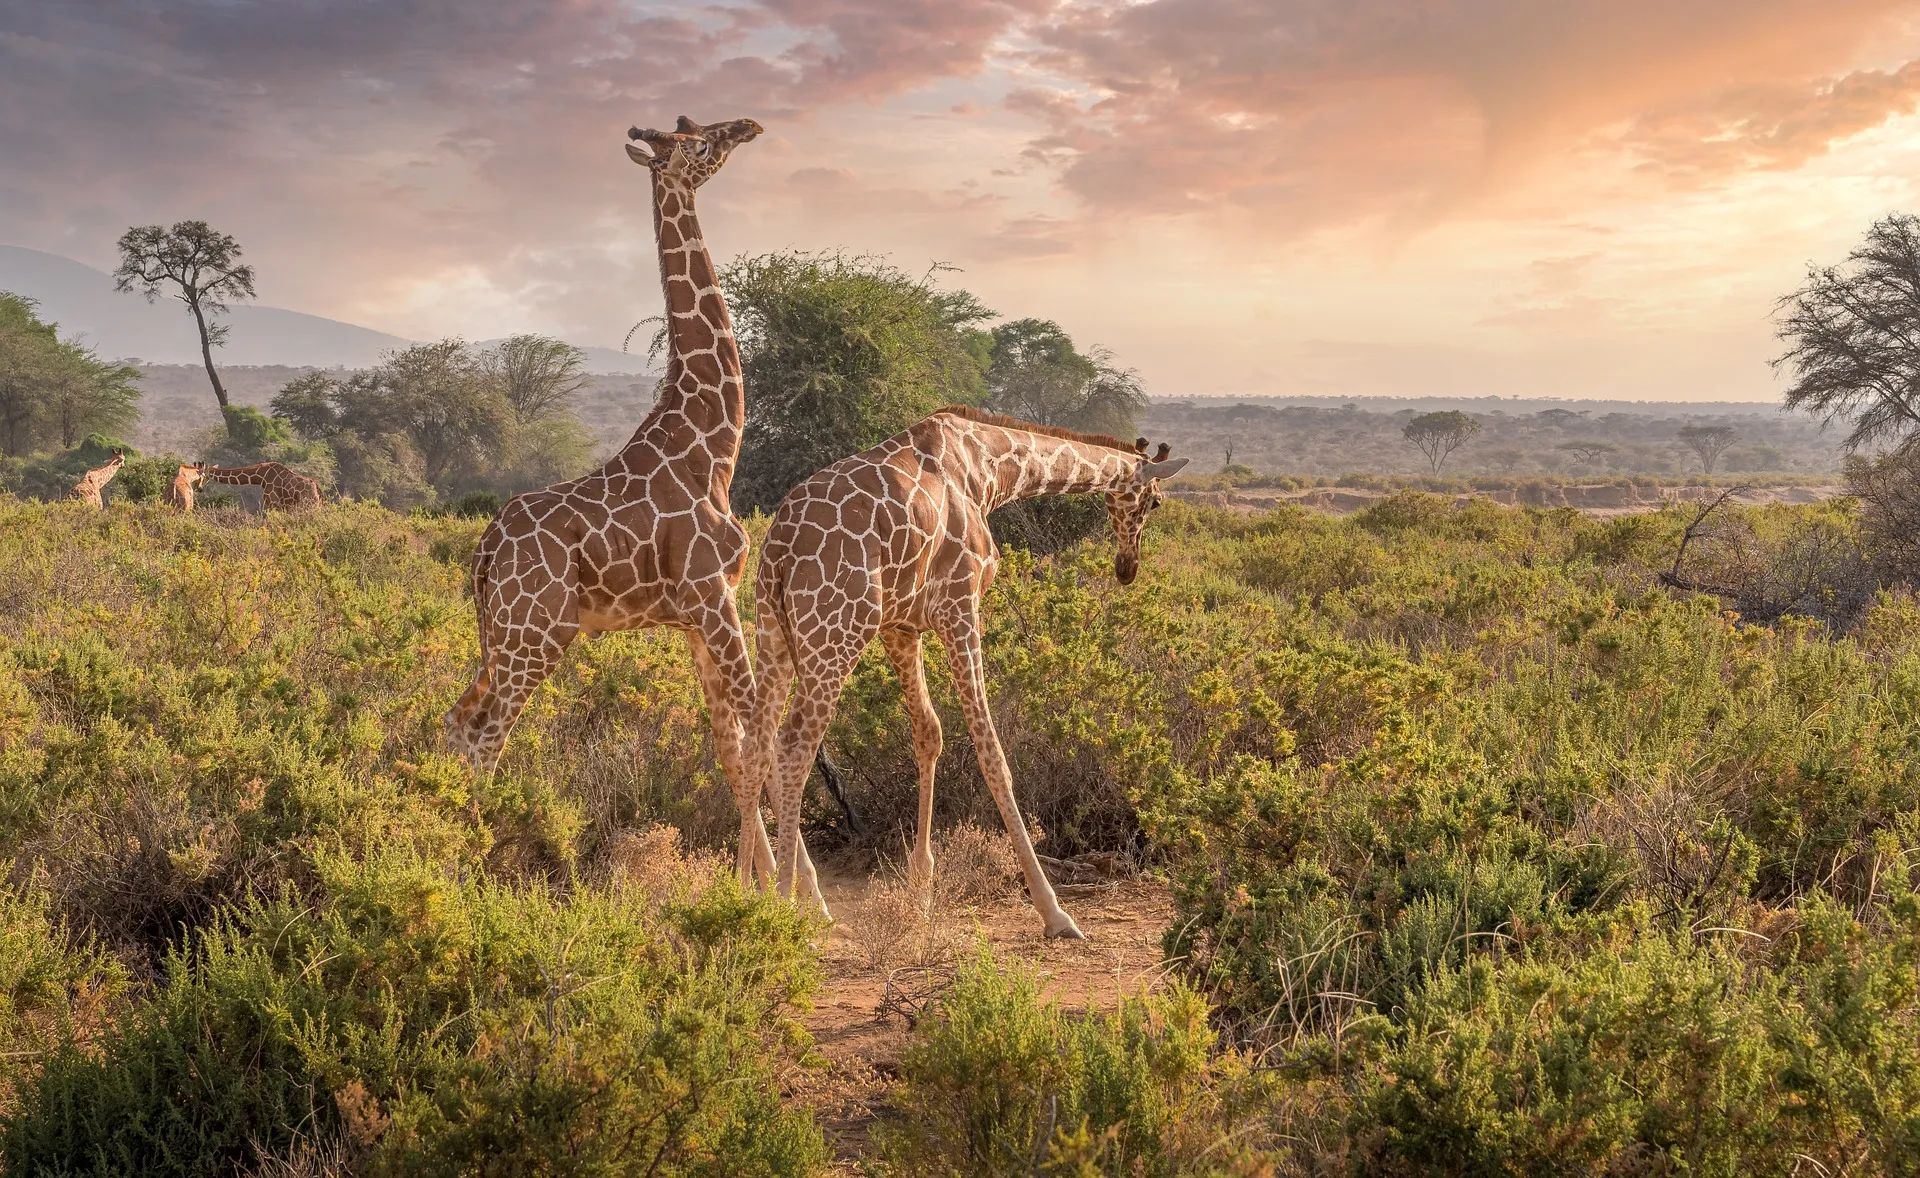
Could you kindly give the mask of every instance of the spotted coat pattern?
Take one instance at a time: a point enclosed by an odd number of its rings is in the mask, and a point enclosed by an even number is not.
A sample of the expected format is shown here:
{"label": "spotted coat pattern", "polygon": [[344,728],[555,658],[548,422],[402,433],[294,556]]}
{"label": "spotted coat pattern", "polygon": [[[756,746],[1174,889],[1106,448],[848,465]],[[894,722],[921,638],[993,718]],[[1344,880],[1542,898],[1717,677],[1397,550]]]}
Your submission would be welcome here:
{"label": "spotted coat pattern", "polygon": [[181,465],[172,483],[162,495],[168,503],[189,512],[193,510],[195,489],[205,484],[261,487],[263,510],[291,511],[318,506],[322,500],[318,482],[300,474],[277,462],[268,461],[239,467],[220,467],[203,464]]}
{"label": "spotted coat pattern", "polygon": [[989,710],[982,647],[982,600],[998,568],[998,552],[986,519],[999,506],[1044,494],[1103,493],[1116,542],[1115,572],[1122,584],[1134,580],[1146,515],[1159,502],[1158,481],[1185,466],[1186,459],[1155,463],[1114,438],[1055,430],[973,410],[950,408],[859,454],[827,466],[789,494],[772,520],[757,575],[759,677],[749,745],[757,783],[774,804],[778,820],[777,857],[781,894],[791,895],[797,876],[811,874],[799,835],[799,810],[806,776],[848,677],[865,647],[878,636],[900,677],[913,731],[920,792],[912,877],[923,883],[931,878],[930,832],[934,779],[943,734],[924,682],[921,635],[933,631],[945,649],[981,770],[1019,855],[1031,898],[1050,936],[1081,936],[1040,868],[1015,799],[1011,777]]}
{"label": "spotted coat pattern", "polygon": [[66,498],[82,500],[97,508],[104,508],[103,490],[124,465],[125,457],[123,452],[116,450],[110,460],[102,466],[88,470],[76,483],[68,493]]}
{"label": "spotted coat pattern", "polygon": [[676,628],[686,634],[712,723],[716,753],[741,810],[740,872],[772,879],[773,857],[757,804],[744,795],[749,779],[742,752],[745,718],[753,703],[753,674],[734,597],[749,553],[746,533],[730,512],[729,491],[746,416],[740,362],[732,325],[695,210],[694,191],[721,167],[731,150],[762,132],[751,119],[701,126],[682,117],[675,132],[633,130],[629,135],[652,150],[628,145],[629,156],[650,170],[656,238],[665,299],[669,362],[654,408],[619,454],[587,476],[514,497],[482,535],[470,569],[482,653],[477,675],[445,720],[451,747],[484,772],[491,772],[524,705],[577,636],[652,626]]}

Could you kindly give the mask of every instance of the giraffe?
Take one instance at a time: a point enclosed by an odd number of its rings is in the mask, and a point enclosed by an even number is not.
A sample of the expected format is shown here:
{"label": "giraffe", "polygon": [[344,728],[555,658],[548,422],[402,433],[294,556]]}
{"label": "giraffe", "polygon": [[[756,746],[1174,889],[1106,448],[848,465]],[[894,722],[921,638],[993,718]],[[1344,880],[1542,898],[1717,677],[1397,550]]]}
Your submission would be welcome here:
{"label": "giraffe", "polygon": [[1188,460],[1153,461],[1116,438],[1037,425],[964,407],[948,407],[876,446],[828,466],[791,491],[777,510],[765,540],[756,580],[758,677],[749,746],[757,784],[766,789],[777,815],[779,891],[790,897],[798,875],[815,898],[819,891],[799,836],[799,808],[806,776],[854,663],[877,634],[900,678],[911,722],[919,781],[919,803],[910,877],[923,886],[932,878],[930,835],[934,779],[943,736],[924,681],[921,636],[931,629],[944,645],[978,761],[1022,864],[1029,893],[1050,937],[1081,937],[1040,868],[1015,799],[1011,775],[990,714],[982,650],[982,598],[997,572],[998,551],[987,524],[988,513],[1010,502],[1046,494],[1102,492],[1117,544],[1114,573],[1122,585],[1134,580],[1147,513],[1159,504],[1158,480],[1176,473]]}
{"label": "giraffe", "polygon": [[748,535],[730,511],[729,491],[746,414],[740,361],[730,319],[694,208],[694,191],[720,169],[733,149],[763,133],[760,125],[747,118],[702,126],[682,116],[673,132],[631,129],[627,154],[650,172],[655,230],[665,299],[669,362],[655,405],[624,448],[600,468],[578,479],[513,497],[482,536],[470,568],[482,654],[474,680],[445,718],[450,746],[483,772],[491,772],[524,705],[576,636],[662,625],[685,632],[709,712],[717,756],[741,811],[739,870],[744,881],[757,868],[770,885],[775,864],[756,798],[750,801],[742,743],[745,721],[753,702],[753,674],[735,597],[748,555]]}
{"label": "giraffe", "polygon": [[179,505],[191,512],[193,504],[192,490],[207,483],[261,487],[263,510],[280,510],[289,511],[318,506],[322,501],[317,481],[302,475],[277,462],[267,461],[238,467],[218,467],[202,463],[181,467],[181,472],[193,471],[184,495],[179,495],[181,475],[176,475],[171,502],[178,497]]}
{"label": "giraffe", "polygon": [[69,491],[66,498],[84,501],[97,508],[104,508],[103,490],[125,463],[125,451],[115,448],[108,462],[102,466],[88,470]]}
{"label": "giraffe", "polygon": [[195,505],[195,491],[202,477],[203,464],[192,464],[180,463],[177,467],[175,476],[163,491],[163,502],[168,506],[178,508],[187,513],[192,513]]}

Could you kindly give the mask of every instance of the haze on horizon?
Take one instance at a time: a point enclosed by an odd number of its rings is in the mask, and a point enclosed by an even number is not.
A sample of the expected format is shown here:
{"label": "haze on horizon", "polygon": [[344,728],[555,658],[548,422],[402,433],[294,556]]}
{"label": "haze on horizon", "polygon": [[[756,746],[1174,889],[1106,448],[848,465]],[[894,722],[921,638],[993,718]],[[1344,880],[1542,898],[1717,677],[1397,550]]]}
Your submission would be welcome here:
{"label": "haze on horizon", "polygon": [[0,20],[0,239],[111,269],[115,238],[129,225],[200,217],[239,237],[259,274],[260,300],[413,338],[536,330],[610,347],[659,306],[644,176],[620,150],[628,124],[751,116],[768,127],[703,194],[702,214],[721,257],[784,248],[882,253],[916,273],[938,261],[1003,315],[1047,317],[1141,371],[1154,395],[1528,396],[1711,401],[1777,399],[1770,311],[1812,262],[1837,263],[1877,216],[1920,205],[1920,0],[1433,0],[1148,0],[1138,3],[1055,3],[1050,0],[732,0],[698,5],[629,2],[146,0],[3,1]]}

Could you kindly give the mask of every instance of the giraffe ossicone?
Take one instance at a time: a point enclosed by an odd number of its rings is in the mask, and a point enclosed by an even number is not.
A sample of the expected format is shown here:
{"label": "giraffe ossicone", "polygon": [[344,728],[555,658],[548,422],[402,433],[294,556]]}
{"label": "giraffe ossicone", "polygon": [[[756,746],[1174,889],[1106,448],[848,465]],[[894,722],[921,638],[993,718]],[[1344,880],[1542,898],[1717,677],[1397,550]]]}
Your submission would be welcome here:
{"label": "giraffe ossicone", "polygon": [[788,897],[807,862],[799,830],[800,801],[809,769],[854,664],[877,635],[899,675],[913,733],[920,792],[911,874],[917,882],[931,881],[933,780],[942,742],[941,726],[926,690],[921,635],[932,630],[943,644],[982,773],[1020,858],[1030,896],[1049,937],[1081,937],[1040,866],[1018,806],[1009,769],[989,709],[983,651],[982,599],[998,568],[998,551],[986,518],[1006,503],[1046,494],[1103,493],[1116,542],[1115,574],[1123,584],[1134,580],[1146,516],[1160,501],[1158,482],[1185,467],[1186,458],[1153,461],[1116,438],[1046,427],[956,406],[936,413],[892,438],[822,469],[788,494],[770,524],[757,575],[758,686],[749,744],[756,785],[774,803],[778,826],[779,889]]}
{"label": "giraffe ossicone", "polygon": [[653,408],[624,447],[600,468],[580,478],[513,497],[483,534],[470,567],[480,642],[480,664],[472,683],[444,719],[450,746],[483,773],[495,769],[509,733],[535,689],[550,675],[575,637],[658,625],[683,631],[687,638],[712,724],[716,756],[733,791],[741,819],[739,869],[744,880],[756,870],[771,885],[775,861],[744,759],[745,724],[754,700],[754,678],[735,597],[749,555],[746,531],[731,514],[729,494],[745,418],[744,392],[734,331],[695,209],[695,191],[718,171],[735,148],[763,133],[750,118],[701,126],[682,116],[674,132],[632,129],[626,154],[649,171],[668,340],[668,365]]}

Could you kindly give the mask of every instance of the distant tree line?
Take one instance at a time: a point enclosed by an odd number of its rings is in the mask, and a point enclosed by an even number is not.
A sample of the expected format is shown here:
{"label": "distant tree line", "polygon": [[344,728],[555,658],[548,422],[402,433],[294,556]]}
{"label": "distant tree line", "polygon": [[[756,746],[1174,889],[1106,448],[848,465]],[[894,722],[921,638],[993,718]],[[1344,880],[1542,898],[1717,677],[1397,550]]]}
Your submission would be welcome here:
{"label": "distant tree line", "polygon": [[60,340],[56,324],[40,321],[34,300],[0,291],[0,452],[15,459],[47,451],[71,449],[90,433],[119,434],[131,427],[139,418],[139,372],[127,366],[102,360],[75,339]]}
{"label": "distant tree line", "polygon": [[38,497],[62,495],[87,468],[104,463],[123,435],[139,420],[139,372],[128,366],[103,360],[78,340],[60,338],[57,324],[41,320],[35,300],[0,291],[0,488]]}
{"label": "distant tree line", "polygon": [[[1083,351],[1056,322],[1033,317],[1003,321],[969,292],[937,283],[940,266],[916,278],[873,256],[789,251],[738,259],[720,276],[739,333],[749,414],[733,494],[736,511],[772,510],[791,487],[824,465],[876,443],[947,403],[981,406],[1037,422],[1132,438],[1148,401],[1139,379],[1100,348]],[[218,318],[235,302],[253,298],[255,276],[236,240],[199,220],[131,228],[121,237],[117,287],[149,299],[174,298],[190,313],[225,429],[199,456],[226,465],[276,459],[317,478],[333,493],[378,500],[394,508],[489,508],[505,495],[583,474],[595,459],[593,438],[577,414],[578,393],[587,382],[581,350],[540,335],[518,335],[486,349],[453,338],[396,351],[372,368],[349,372],[313,371],[284,385],[267,412],[231,402],[212,358],[228,331]],[[0,451],[14,458],[57,447],[70,453],[90,434],[99,451],[138,420],[136,370],[102,362],[34,318],[32,303],[9,295],[0,315]],[[1054,547],[1088,531],[1104,517],[1095,504],[1024,504],[995,522],[1014,541]],[[158,481],[147,471],[122,479],[137,498]],[[81,457],[72,452],[44,489],[49,491]]]}
{"label": "distant tree line", "polygon": [[577,476],[592,466],[593,438],[575,413],[575,399],[585,380],[581,350],[549,337],[525,334],[483,349],[454,338],[391,353],[379,367],[343,374],[318,370],[289,382],[271,401],[273,420],[294,440],[324,449],[337,491],[404,509],[442,504],[462,496],[499,496]]}

